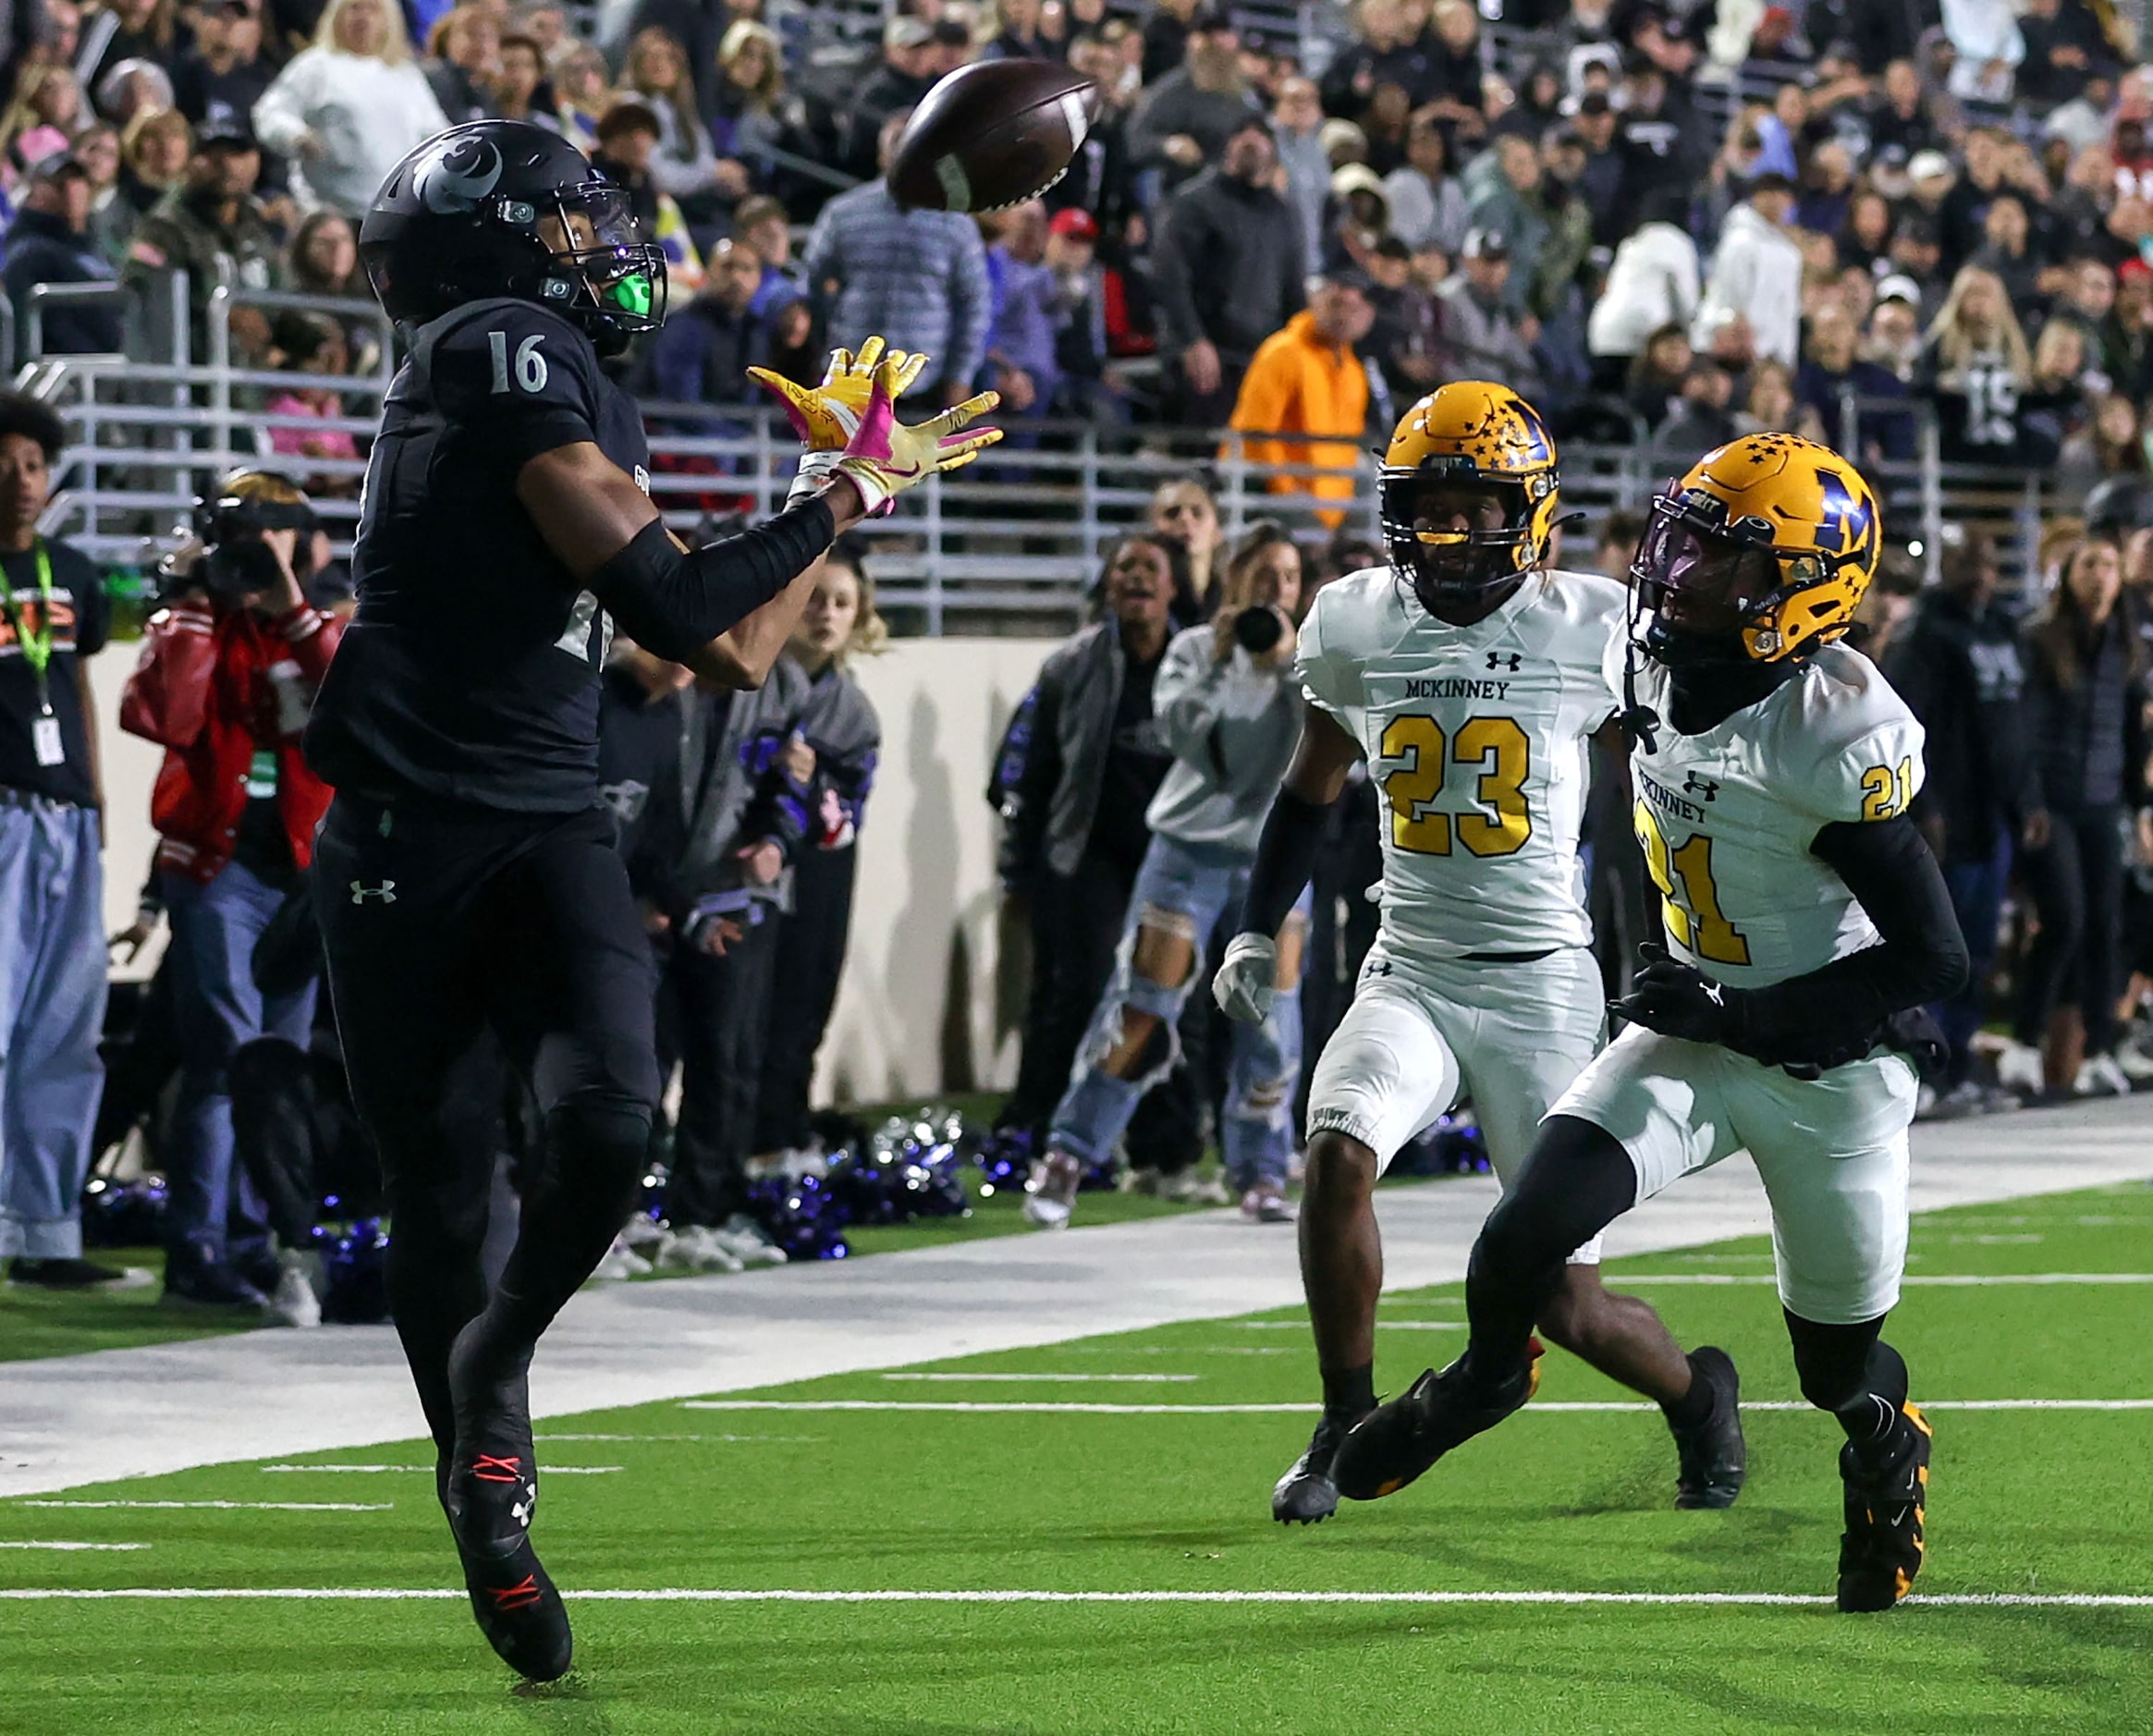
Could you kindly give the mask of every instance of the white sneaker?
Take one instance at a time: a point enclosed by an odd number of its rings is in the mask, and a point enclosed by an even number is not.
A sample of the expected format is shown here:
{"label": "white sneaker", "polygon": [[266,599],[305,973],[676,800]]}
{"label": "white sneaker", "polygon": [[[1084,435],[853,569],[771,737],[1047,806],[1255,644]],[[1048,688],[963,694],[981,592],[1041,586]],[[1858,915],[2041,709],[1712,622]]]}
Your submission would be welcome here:
{"label": "white sneaker", "polygon": [[2153,1054],[2141,1045],[2142,1039],[2132,1039],[2119,1045],[2113,1056],[2115,1062],[2123,1074],[2135,1084],[2153,1080]]}
{"label": "white sneaker", "polygon": [[692,1272],[728,1274],[741,1272],[744,1265],[718,1240],[716,1232],[704,1226],[689,1226],[668,1233],[658,1245],[654,1258],[658,1266]]}
{"label": "white sneaker", "polygon": [[2003,1088],[2037,1095],[2046,1090],[2046,1081],[2039,1050],[2032,1045],[2008,1040],[1996,1053],[1996,1071],[1998,1082]]}
{"label": "white sneaker", "polygon": [[1965,1118],[1986,1112],[1985,1089],[1978,1082],[1968,1080],[1934,1099],[1924,1111],[1917,1111],[1917,1119],[1948,1120]]}
{"label": "white sneaker", "polygon": [[2074,1095],[2128,1095],[2134,1091],[2132,1083],[2112,1055],[2102,1054],[2088,1057],[2082,1065],[2073,1084]]}
{"label": "white sneaker", "polygon": [[1205,1175],[1192,1168],[1162,1179],[1156,1190],[1158,1197],[1179,1204],[1221,1205],[1232,1204],[1235,1197],[1217,1175]]}
{"label": "white sneaker", "polygon": [[1240,1203],[1242,1216],[1252,1222],[1267,1224],[1292,1223],[1296,1217],[1295,1209],[1280,1189],[1274,1184],[1265,1183],[1253,1188],[1243,1194]]}
{"label": "white sneaker", "polygon": [[744,1267],[765,1267],[788,1264],[788,1254],[774,1242],[760,1224],[742,1214],[734,1214],[723,1227],[712,1232],[718,1243]]}
{"label": "white sneaker", "polygon": [[323,1317],[317,1287],[321,1275],[321,1258],[310,1251],[287,1249],[278,1252],[279,1274],[276,1289],[263,1309],[264,1320],[305,1330],[321,1326]]}
{"label": "white sneaker", "polygon": [[1051,1229],[1065,1229],[1070,1221],[1082,1171],[1077,1159],[1064,1153],[1051,1151],[1046,1156],[1035,1161],[1026,1187],[1026,1196],[1021,1208],[1024,1218],[1037,1228]]}
{"label": "white sneaker", "polygon": [[617,1237],[592,1273],[590,1282],[617,1282],[649,1275],[654,1269],[652,1263],[636,1253],[623,1237]]}
{"label": "white sneaker", "polygon": [[630,1216],[617,1239],[617,1244],[639,1251],[662,1242],[667,1233],[664,1226],[640,1211]]}

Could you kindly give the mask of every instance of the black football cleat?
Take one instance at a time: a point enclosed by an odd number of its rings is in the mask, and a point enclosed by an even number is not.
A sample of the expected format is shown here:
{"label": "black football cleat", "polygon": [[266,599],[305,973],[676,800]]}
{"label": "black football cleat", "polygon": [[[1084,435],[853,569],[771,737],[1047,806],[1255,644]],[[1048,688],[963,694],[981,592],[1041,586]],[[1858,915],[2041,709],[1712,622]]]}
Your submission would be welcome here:
{"label": "black football cleat", "polygon": [[1333,1463],[1340,1444],[1357,1419],[1327,1409],[1317,1424],[1309,1446],[1276,1484],[1272,1497],[1272,1517],[1280,1523],[1315,1524],[1327,1518],[1336,1510],[1340,1493],[1332,1476]]}
{"label": "black football cleat", "polygon": [[1706,1382],[1712,1393],[1713,1406],[1708,1417],[1692,1428],[1670,1426],[1678,1449],[1679,1472],[1675,1507],[1682,1510],[1725,1510],[1734,1503],[1745,1481],[1745,1444],[1739,1414],[1739,1376],[1734,1363],[1725,1351],[1707,1345],[1689,1356],[1694,1379]]}
{"label": "black football cleat", "polygon": [[1333,1462],[1332,1480],[1341,1496],[1357,1500],[1370,1500],[1391,1495],[1414,1481],[1447,1452],[1498,1424],[1527,1402],[1538,1386],[1541,1346],[1536,1337],[1530,1341],[1528,1362],[1491,1388],[1468,1376],[1463,1357],[1442,1371],[1427,1370],[1404,1395],[1382,1404],[1353,1426],[1339,1448]]}
{"label": "black football cleat", "polygon": [[572,1657],[572,1634],[562,1599],[529,1541],[528,1528],[536,1499],[536,1469],[527,1449],[521,1453],[460,1455],[450,1474],[444,1504],[461,1559],[475,1621],[498,1656],[518,1672],[534,1682],[552,1681],[569,1670]]}
{"label": "black football cleat", "polygon": [[1925,1556],[1924,1526],[1933,1433],[1919,1409],[1910,1402],[1902,1406],[1901,1424],[1882,1445],[1864,1450],[1849,1441],[1841,1451],[1841,1473],[1844,1488],[1844,1522],[1837,1586],[1837,1606],[1841,1612],[1874,1612],[1888,1609],[1908,1595]]}

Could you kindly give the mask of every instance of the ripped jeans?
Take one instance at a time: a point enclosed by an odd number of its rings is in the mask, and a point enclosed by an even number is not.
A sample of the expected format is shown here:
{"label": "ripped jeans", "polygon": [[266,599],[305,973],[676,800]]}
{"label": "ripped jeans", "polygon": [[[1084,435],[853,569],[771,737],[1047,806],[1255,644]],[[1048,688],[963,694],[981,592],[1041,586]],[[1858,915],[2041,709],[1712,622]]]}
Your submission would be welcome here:
{"label": "ripped jeans", "polygon": [[[1172,1070],[1178,1050],[1177,1021],[1188,996],[1209,984],[1205,946],[1223,917],[1237,917],[1249,880],[1250,862],[1155,835],[1137,877],[1111,977],[1079,1050],[1070,1084],[1052,1116],[1048,1144],[1091,1164],[1113,1151],[1144,1091]],[[1293,1145],[1292,1109],[1303,1049],[1298,963],[1293,964],[1263,1025],[1233,1024],[1221,1141],[1227,1175],[1236,1188],[1285,1183]],[[1157,981],[1139,969],[1140,950],[1186,956],[1177,982]],[[1105,1064],[1125,1048],[1126,1011],[1149,1015],[1154,1023],[1147,1038],[1111,1072]],[[1305,892],[1285,931],[1281,959],[1297,959],[1309,909]]]}

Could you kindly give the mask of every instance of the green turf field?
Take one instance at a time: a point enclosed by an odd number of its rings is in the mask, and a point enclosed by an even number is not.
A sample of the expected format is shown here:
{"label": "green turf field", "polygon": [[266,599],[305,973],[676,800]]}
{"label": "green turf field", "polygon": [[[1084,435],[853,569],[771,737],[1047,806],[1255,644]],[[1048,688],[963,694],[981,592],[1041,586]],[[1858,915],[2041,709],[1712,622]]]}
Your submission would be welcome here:
{"label": "green turf field", "polygon": [[[580,1669],[558,1690],[516,1693],[455,1600],[0,1601],[0,1731],[404,1732],[2147,1732],[2153,1721],[2153,1284],[1914,1282],[1893,1325],[1938,1432],[1923,1593],[1948,1598],[2133,1596],[2140,1606],[1939,1604],[1860,1619],[1802,1604],[1431,1602],[1429,1593],[1829,1597],[1837,1535],[1836,1430],[1796,1400],[1761,1241],[1621,1262],[1684,1339],[1725,1343],[1744,1369],[1753,1478],[1731,1513],[1671,1512],[1672,1452],[1652,1412],[1560,1409],[1623,1395],[1555,1354],[1535,1405],[1400,1496],[1291,1534],[1268,1521],[1267,1488],[1305,1439],[1309,1414],[1193,1408],[1303,1403],[1312,1386],[1304,1331],[1292,1313],[1204,1323],[779,1388],[554,1420],[543,1425],[540,1545],[571,1597]],[[449,1553],[418,1444],[312,1456],[307,1463],[410,1467],[381,1472],[216,1467],[40,1500],[349,1504],[349,1510],[0,1505],[0,1538],[149,1547],[0,1552],[0,1585],[28,1587],[439,1589]],[[1917,1222],[1910,1273],[1917,1279],[2153,1273],[2153,1191],[2135,1186],[1939,1214]],[[1392,1391],[1460,1344],[1456,1287],[1387,1298],[1378,1384]],[[576,1592],[958,1593],[961,1601],[604,1600]],[[971,1601],[981,1592],[1201,1594],[1217,1601]],[[2144,1409],[1958,1409],[1951,1401],[2139,1400]]]}

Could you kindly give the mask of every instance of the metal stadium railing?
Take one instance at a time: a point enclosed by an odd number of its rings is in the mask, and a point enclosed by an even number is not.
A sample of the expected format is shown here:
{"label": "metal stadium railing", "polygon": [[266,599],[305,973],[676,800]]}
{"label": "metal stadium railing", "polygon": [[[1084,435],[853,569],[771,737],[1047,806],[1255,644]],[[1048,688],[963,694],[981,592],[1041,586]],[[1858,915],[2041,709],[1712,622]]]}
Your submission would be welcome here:
{"label": "metal stadium railing", "polygon": [[[45,357],[24,363],[17,382],[63,412],[71,436],[46,527],[121,567],[147,568],[178,538],[193,502],[232,466],[262,463],[290,474],[310,491],[340,553],[356,527],[364,452],[390,383],[391,329],[373,304],[222,287],[209,297],[205,323],[209,361],[190,360],[187,286],[182,278],[159,288],[177,361],[147,363],[121,356]],[[1374,458],[1358,454],[1350,500],[1317,495],[1311,484],[1337,473],[1311,464],[1268,465],[1247,457],[1246,436],[1021,421],[973,466],[903,496],[899,513],[862,527],[884,604],[908,630],[926,632],[1060,630],[1080,614],[1110,541],[1142,519],[1161,481],[1200,471],[1213,485],[1229,535],[1259,518],[1278,517],[1314,539],[1340,529],[1374,539]],[[2033,587],[2044,524],[2074,507],[2047,473],[1945,466],[1938,460],[1934,417],[1904,401],[1854,400],[1841,407],[1858,446],[1865,417],[1914,414],[1919,436],[1914,460],[1866,466],[1888,505],[1888,537],[1932,574],[1950,525],[1985,529],[1997,540],[2007,580]],[[780,507],[798,448],[783,418],[756,407],[646,403],[653,495],[674,526],[691,533],[738,513],[763,518]],[[312,376],[230,366],[232,314],[241,308],[309,311],[371,324],[382,338],[382,366],[368,376]],[[1572,536],[1588,541],[1608,511],[1638,511],[1686,458],[1636,440],[1564,445],[1563,505],[1585,517]],[[269,397],[294,387],[336,391],[344,413],[329,418],[270,413]],[[276,449],[291,432],[349,434],[361,457],[323,457]]]}

